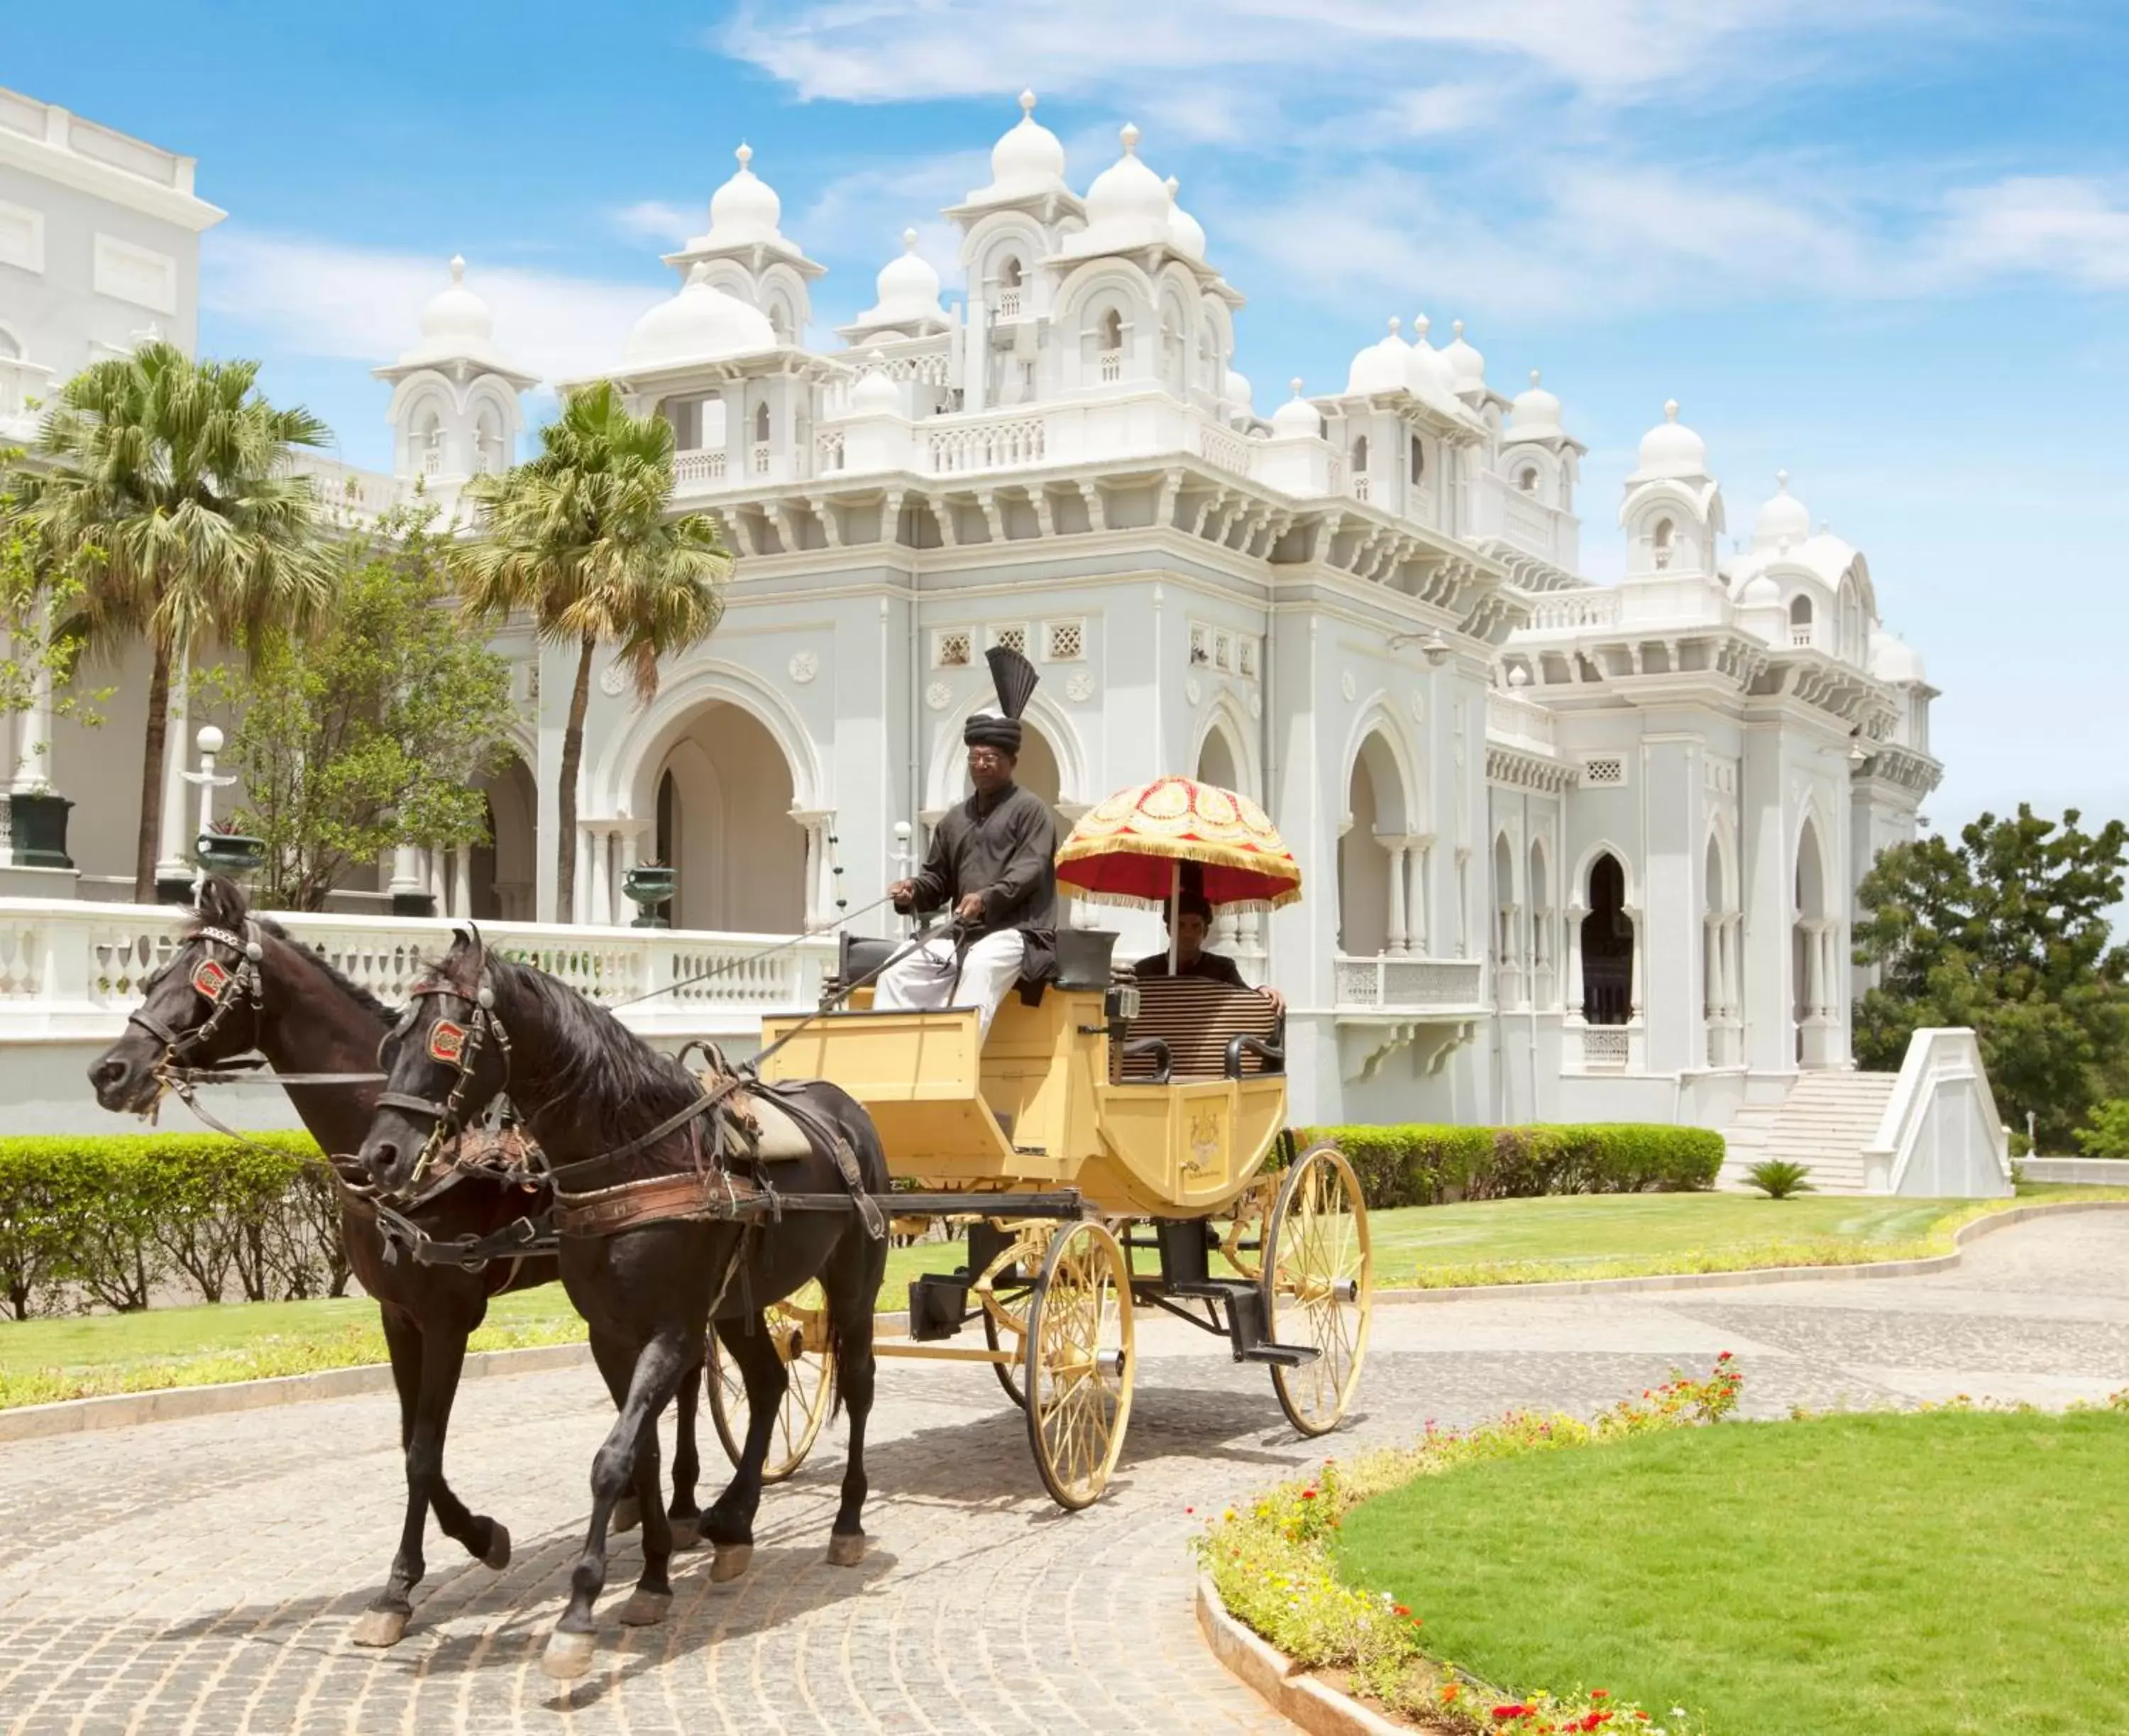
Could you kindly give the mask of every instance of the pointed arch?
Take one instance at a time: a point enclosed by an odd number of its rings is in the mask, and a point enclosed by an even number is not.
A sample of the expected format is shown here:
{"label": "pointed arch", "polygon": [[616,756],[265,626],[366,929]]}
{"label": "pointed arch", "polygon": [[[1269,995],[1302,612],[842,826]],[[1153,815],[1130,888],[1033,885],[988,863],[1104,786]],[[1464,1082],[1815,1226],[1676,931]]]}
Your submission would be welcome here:
{"label": "pointed arch", "polygon": [[780,749],[790,774],[793,804],[805,811],[833,808],[835,798],[824,777],[820,757],[804,720],[768,682],[741,665],[707,658],[667,673],[660,692],[647,706],[632,710],[587,766],[584,812],[588,817],[610,814],[648,818],[654,811],[657,796],[656,777],[665,753],[696,713],[717,703],[732,705],[751,714]]}
{"label": "pointed arch", "polygon": [[[1070,716],[1039,688],[1023,712],[1022,723],[1037,732],[1055,760],[1057,776],[1056,804],[1062,811],[1073,812],[1092,805],[1087,752]],[[995,709],[996,696],[985,688],[942,717],[936,727],[926,781],[925,808],[935,813],[963,800],[966,789],[966,750],[961,735],[968,718],[978,710]]]}
{"label": "pointed arch", "polygon": [[1189,761],[1196,775],[1218,783],[1205,769],[1207,756],[1218,743],[1223,745],[1234,782],[1224,785],[1262,804],[1263,795],[1256,754],[1257,731],[1246,713],[1231,694],[1223,690],[1216,695],[1198,729]]}

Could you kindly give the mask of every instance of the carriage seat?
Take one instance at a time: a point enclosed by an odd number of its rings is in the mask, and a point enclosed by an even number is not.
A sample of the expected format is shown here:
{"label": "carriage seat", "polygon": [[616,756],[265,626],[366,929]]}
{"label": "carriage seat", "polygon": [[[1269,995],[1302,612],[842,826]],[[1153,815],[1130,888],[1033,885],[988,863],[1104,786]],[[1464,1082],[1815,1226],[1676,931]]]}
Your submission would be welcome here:
{"label": "carriage seat", "polygon": [[1284,1071],[1283,1016],[1272,1002],[1258,993],[1201,977],[1158,977],[1137,980],[1139,1011],[1128,1027],[1126,1040],[1112,1050],[1112,1077],[1118,1083],[1167,1083],[1172,1080],[1236,1078]]}

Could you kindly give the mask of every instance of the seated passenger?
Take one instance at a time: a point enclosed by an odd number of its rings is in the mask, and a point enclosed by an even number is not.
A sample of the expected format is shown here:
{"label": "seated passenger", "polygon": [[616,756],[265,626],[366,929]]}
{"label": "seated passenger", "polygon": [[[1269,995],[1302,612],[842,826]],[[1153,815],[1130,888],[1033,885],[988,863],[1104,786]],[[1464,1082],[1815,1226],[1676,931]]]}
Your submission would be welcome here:
{"label": "seated passenger", "polygon": [[[1185,890],[1179,899],[1172,939],[1175,955],[1174,975],[1209,979],[1239,989],[1249,988],[1232,959],[1203,950],[1213,915],[1212,905],[1202,894]],[[1141,978],[1169,976],[1169,952],[1165,951],[1138,961],[1135,971]],[[1256,989],[1283,1014],[1285,1005],[1284,997],[1269,985]]]}
{"label": "seated passenger", "polygon": [[1050,974],[1054,951],[1056,825],[1049,807],[1012,780],[1022,736],[1018,717],[1038,678],[1025,660],[1005,647],[989,651],[1003,715],[976,714],[964,728],[973,794],[941,819],[921,871],[888,889],[896,909],[906,914],[950,908],[955,925],[891,965],[878,980],[874,1009],[936,1010],[951,1006],[974,1006],[984,1037],[1007,990],[1022,980],[1040,980]]}

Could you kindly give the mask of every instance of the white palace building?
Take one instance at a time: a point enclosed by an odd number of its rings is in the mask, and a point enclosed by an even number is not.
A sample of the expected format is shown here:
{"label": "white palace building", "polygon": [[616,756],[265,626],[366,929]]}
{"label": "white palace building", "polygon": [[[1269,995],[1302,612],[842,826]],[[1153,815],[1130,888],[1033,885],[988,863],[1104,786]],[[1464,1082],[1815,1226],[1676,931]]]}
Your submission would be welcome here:
{"label": "white palace building", "polygon": [[[1877,851],[1916,832],[1917,805],[1937,782],[1923,660],[1881,627],[1868,562],[1781,485],[1734,534],[1704,439],[1665,404],[1615,506],[1629,546],[1624,580],[1600,587],[1579,572],[1581,444],[1538,374],[1497,384],[1474,345],[1421,315],[1360,348],[1345,379],[1257,397],[1231,362],[1244,297],[1132,130],[1083,192],[1027,95],[982,185],[952,208],[967,292],[951,302],[913,242],[878,274],[876,303],[825,343],[810,341],[815,263],[742,146],[700,235],[667,257],[677,287],[627,335],[610,374],[678,434],[676,509],[715,511],[739,560],[725,622],[640,705],[615,666],[595,684],[582,776],[575,909],[557,912],[552,857],[569,658],[506,635],[524,703],[517,761],[492,787],[493,847],[400,856],[302,929],[388,994],[436,929],[413,912],[474,915],[617,999],[872,903],[964,785],[961,722],[989,697],[984,648],[1021,647],[1041,671],[1020,775],[1069,821],[1107,792],[1174,770],[1245,791],[1267,808],[1303,865],[1309,895],[1287,912],[1224,921],[1222,946],[1285,994],[1296,1117],[1322,1121],[1684,1120],[1732,1130],[1741,1154],[1808,1133],[1829,1185],[1917,1187],[1936,1158],[1885,1156],[1893,1123],[1951,1119],[1965,1091],[1989,1191],[2002,1153],[1969,1042],[1877,1080],[1850,1067],[1854,889]],[[198,233],[221,215],[192,195],[192,163],[0,93],[0,439],[31,432],[25,400],[143,328],[193,337]],[[12,721],[17,785],[72,798],[71,869],[15,867],[0,907],[0,1035],[67,1048],[67,1068],[38,1075],[42,1124],[101,1126],[71,1058],[109,1032],[168,919],[128,909],[140,727],[137,677],[93,734],[30,713]],[[360,513],[458,488],[520,451],[526,372],[460,261],[383,365],[396,458],[388,477],[318,462],[322,490]],[[656,1036],[749,1031],[764,1007],[805,1000],[831,950],[822,940],[645,1004],[628,1016]],[[172,730],[162,854],[179,877],[193,832],[193,719]],[[631,930],[622,876],[652,859],[678,870],[674,932]],[[1120,957],[1154,947],[1151,923],[1127,916]]]}

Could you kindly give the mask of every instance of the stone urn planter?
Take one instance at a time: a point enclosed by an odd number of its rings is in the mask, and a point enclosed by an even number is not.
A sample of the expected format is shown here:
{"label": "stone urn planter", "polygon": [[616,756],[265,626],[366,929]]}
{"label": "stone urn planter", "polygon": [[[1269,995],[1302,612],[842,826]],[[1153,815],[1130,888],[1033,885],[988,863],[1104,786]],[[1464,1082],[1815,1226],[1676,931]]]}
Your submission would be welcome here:
{"label": "stone urn planter", "polygon": [[672,867],[657,865],[644,865],[627,870],[623,875],[623,894],[639,907],[639,913],[631,926],[641,928],[669,928],[670,922],[660,913],[660,908],[669,904],[677,889],[677,871]]}
{"label": "stone urn planter", "polygon": [[256,870],[264,861],[266,846],[264,839],[237,833],[203,833],[196,839],[196,852],[199,861],[208,871],[231,875],[241,875]]}
{"label": "stone urn planter", "polygon": [[70,870],[74,866],[66,851],[66,837],[71,801],[50,792],[17,793],[9,796],[12,862],[14,866]]}

